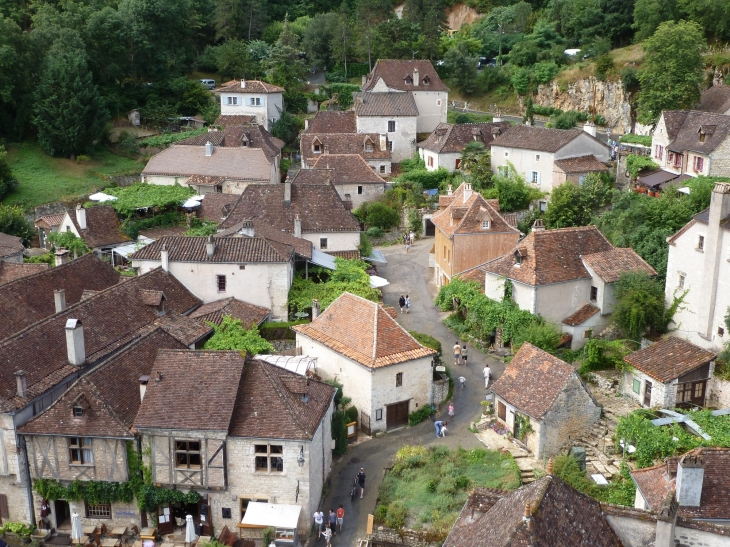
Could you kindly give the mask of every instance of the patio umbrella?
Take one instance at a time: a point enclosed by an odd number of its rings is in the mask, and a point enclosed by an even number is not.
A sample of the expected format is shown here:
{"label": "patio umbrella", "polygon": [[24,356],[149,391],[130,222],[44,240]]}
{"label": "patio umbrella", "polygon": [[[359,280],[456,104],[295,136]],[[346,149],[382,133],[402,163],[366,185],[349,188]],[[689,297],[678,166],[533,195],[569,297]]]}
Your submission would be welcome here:
{"label": "patio umbrella", "polygon": [[72,531],[71,536],[72,542],[75,542],[75,544],[79,544],[81,539],[83,535],[83,531],[81,522],[80,517],[77,513],[73,513],[72,518]]}
{"label": "patio umbrella", "polygon": [[186,515],[186,530],[185,543],[190,544],[196,541],[197,537],[195,531],[192,515]]}

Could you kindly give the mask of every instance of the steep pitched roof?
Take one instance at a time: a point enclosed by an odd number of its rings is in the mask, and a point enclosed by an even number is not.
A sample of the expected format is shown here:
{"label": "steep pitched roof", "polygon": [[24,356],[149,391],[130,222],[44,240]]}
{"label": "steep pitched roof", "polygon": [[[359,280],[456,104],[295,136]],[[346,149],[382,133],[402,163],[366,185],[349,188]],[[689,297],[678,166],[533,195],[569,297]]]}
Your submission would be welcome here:
{"label": "steep pitched roof", "polygon": [[246,364],[240,384],[229,432],[232,436],[243,437],[308,440],[312,438],[333,400],[335,391],[333,387],[325,383],[310,379],[260,360],[249,360]]}
{"label": "steep pitched roof", "polygon": [[[83,368],[69,364],[66,343],[65,327],[69,319],[76,319],[83,324],[86,361],[92,365],[125,345],[142,331],[159,319],[158,308],[144,303],[141,290],[159,290],[165,294],[165,310],[187,313],[200,304],[200,300],[171,275],[158,268],[141,276],[134,277],[105,289],[81,301],[61,312],[41,320],[0,342],[0,411],[12,411],[23,407],[33,399],[59,383],[79,373]],[[14,376],[17,370],[25,370],[28,398],[17,397]]]}
{"label": "steep pitched roof", "polygon": [[629,354],[624,359],[628,364],[663,383],[668,382],[685,374],[715,359],[717,354],[702,348],[680,338],[671,336],[662,339],[648,347]]}
{"label": "steep pitched roof", "polygon": [[685,121],[688,113],[688,111],[666,111],[666,110],[661,113],[665,123],[667,135],[670,139],[675,139],[678,133]]}
{"label": "steep pitched roof", "polygon": [[[573,488],[558,477],[548,475],[530,484],[505,495],[484,512],[472,519],[471,507],[465,506],[445,542],[443,547],[523,547],[538,546],[603,547],[620,547],[624,545],[605,517],[599,503]],[[526,517],[526,507],[529,502],[530,508]]]}
{"label": "steep pitched roof", "polygon": [[270,241],[293,247],[296,254],[311,260],[313,246],[312,242],[302,238],[297,237],[290,233],[272,226],[268,223],[261,219],[254,219],[252,220],[244,220],[226,229],[220,231],[216,234],[214,234],[214,238],[229,237],[240,237],[244,234],[253,231],[254,236],[266,239]]}
{"label": "steep pitched roof", "polygon": [[41,223],[46,224],[49,228],[58,227],[64,219],[65,213],[58,213],[52,214],[44,215],[35,220],[35,225],[37,226]]}
{"label": "steep pitched roof", "polygon": [[215,90],[215,93],[250,93],[255,94],[284,93],[284,88],[258,80],[232,80],[225,83]]}
{"label": "steep pitched roof", "polygon": [[252,123],[256,123],[256,117],[253,115],[220,115],[215,121],[213,125],[218,126],[225,128],[229,126],[235,126]]}
{"label": "steep pitched roof", "polygon": [[605,251],[584,255],[583,260],[604,282],[609,283],[616,282],[623,273],[640,271],[652,276],[657,275],[656,271],[631,248],[615,248]]}
{"label": "steep pitched roof", "polygon": [[353,93],[354,99],[354,109],[357,117],[417,117],[419,113],[415,100],[411,93],[393,92],[364,92],[362,93]]}
{"label": "steep pitched roof", "polygon": [[697,110],[722,114],[727,113],[730,109],[730,86],[726,85],[714,85],[702,93]]}
{"label": "steep pitched roof", "polygon": [[55,314],[54,290],[64,290],[67,307],[80,301],[84,290],[102,290],[115,285],[119,282],[120,276],[110,265],[97,258],[92,252],[60,266],[52,268],[0,285],[0,340],[6,338],[39,321]]}
{"label": "steep pitched roof", "polygon": [[211,322],[215,324],[220,325],[224,317],[229,315],[236,319],[240,320],[244,326],[257,326],[267,319],[271,311],[266,308],[247,303],[232,297],[231,297],[204,304],[190,314],[189,317],[204,322]]}
{"label": "steep pitched roof", "polygon": [[219,229],[227,229],[245,220],[259,219],[267,223],[276,230],[293,233],[295,217],[298,215],[301,220],[302,232],[351,232],[360,230],[359,223],[343,203],[336,190],[332,185],[296,184],[291,185],[291,203],[288,205],[284,203],[285,184],[252,184],[247,187],[237,201],[228,217],[219,225]]}
{"label": "steep pitched roof", "polygon": [[244,366],[244,358],[239,351],[164,350],[159,351],[153,366],[153,374],[134,422],[134,428],[228,431]]}
{"label": "steep pitched roof", "polygon": [[235,180],[269,181],[271,174],[271,160],[261,148],[238,148],[215,147],[211,156],[206,156],[205,146],[182,146],[174,145],[153,156],[142,171],[142,175],[158,175],[186,177],[194,175],[212,176]]}
{"label": "steep pitched roof", "polygon": [[[371,183],[375,184],[384,185],[385,181],[378,175],[374,171],[360,155],[344,154],[323,154],[318,159],[311,170],[304,170],[309,171],[326,170],[332,184],[367,184]],[[320,183],[326,183],[326,179]],[[297,180],[295,176],[294,183]]]}
{"label": "steep pitched roof", "polygon": [[345,292],[311,323],[293,326],[293,330],[306,336],[361,364],[371,368],[377,368],[433,355],[434,351],[421,345],[378,304],[352,294]]}
{"label": "steep pitched roof", "polygon": [[40,263],[36,264],[30,263],[20,263],[0,262],[0,285],[44,271],[48,270],[50,265],[46,263]]}
{"label": "steep pitched roof", "polygon": [[208,257],[207,250],[208,237],[168,236],[159,239],[143,247],[128,257],[132,260],[160,260],[160,252],[164,245],[168,250],[169,261],[205,263],[277,263],[290,261],[294,251],[293,247],[270,241],[260,237],[238,237],[214,238],[215,249],[212,257]]}
{"label": "steep pitched roof", "polygon": [[[684,118],[673,139],[666,148],[673,152],[680,153],[691,151],[703,154],[709,154],[725,141],[730,131],[730,116],[708,112],[693,111],[686,111]],[[664,111],[665,123],[667,111]]]}
{"label": "steep pitched roof", "polygon": [[552,405],[571,377],[578,374],[572,366],[527,342],[525,342],[509,364],[500,378],[493,385],[491,389],[500,397],[520,411],[536,419],[542,418]]}
{"label": "steep pitched roof", "polygon": [[[585,131],[579,128],[575,128],[567,130],[551,129],[541,127],[521,125],[514,125],[492,141],[491,146],[497,146],[555,153],[574,140],[583,134],[588,135]],[[606,146],[605,143],[600,143]]]}
{"label": "steep pitched roof", "polygon": [[[47,409],[19,429],[22,434],[80,435],[87,436],[132,437],[130,430],[140,405],[139,378],[144,375],[150,375],[159,349],[186,349],[185,345],[168,334],[159,327],[141,336],[120,352],[112,356],[87,375],[78,380],[72,387]],[[72,416],[72,404],[81,396],[85,397],[90,406],[81,418]]]}
{"label": "steep pitched roof", "polygon": [[[455,234],[467,234],[480,233],[485,235],[499,233],[510,233],[519,234],[518,230],[507,223],[496,208],[477,192],[472,191],[467,183],[462,183],[450,198],[448,207],[433,213],[432,221],[437,228],[450,238]],[[489,221],[489,229],[482,229],[482,221]]]}
{"label": "steep pitched roof", "polygon": [[[580,227],[533,231],[520,241],[513,251],[483,265],[485,271],[530,285],[543,285],[591,277],[582,262],[582,256],[615,249],[595,226]],[[517,264],[516,253],[521,255],[521,263]]]}
{"label": "steep pitched roof", "polygon": [[315,115],[309,122],[308,126],[301,135],[325,133],[332,134],[341,134],[346,133],[353,134],[357,134],[357,125],[355,112],[351,110],[349,111],[318,111]]}
{"label": "steep pitched roof", "polygon": [[208,141],[215,146],[234,147],[261,148],[270,159],[279,155],[285,143],[272,135],[262,126],[254,123],[236,125],[227,124],[222,131],[214,130],[174,143],[178,146],[205,146]]}
{"label": "steep pitched roof", "polygon": [[458,124],[442,123],[438,125],[425,141],[418,143],[418,147],[438,153],[461,153],[468,143],[474,141],[481,142],[487,147],[499,135],[511,127],[510,122],[497,122],[495,123],[476,123]]}
{"label": "steep pitched roof", "polygon": [[[370,91],[381,78],[388,88],[403,91],[449,91],[448,87],[442,82],[431,62],[427,60],[404,60],[380,59],[367,77],[366,82],[363,86],[363,91]],[[419,78],[418,86],[413,84],[414,70],[418,70]],[[407,83],[410,76],[411,82]]]}
{"label": "steep pitched roof", "polygon": [[12,256],[23,252],[25,248],[20,237],[6,234],[0,232],[0,258]]}
{"label": "steep pitched roof", "polygon": [[75,228],[88,247],[95,248],[131,241],[131,239],[120,231],[120,223],[115,211],[111,205],[99,205],[85,209],[86,223],[87,228],[82,230],[78,223],[75,211],[66,212]]}
{"label": "steep pitched roof", "polygon": [[[302,161],[311,167],[321,157],[323,152],[331,154],[358,154],[366,160],[390,160],[393,156],[387,144],[387,134],[385,141],[385,146],[381,149],[379,133],[319,133],[305,132],[300,136],[302,157]],[[313,145],[316,141],[320,145],[319,153],[313,150]],[[365,145],[370,145],[370,149]]]}
{"label": "steep pitched roof", "polygon": [[235,194],[226,194],[214,192],[210,192],[205,194],[198,211],[198,215],[200,219],[211,221],[218,223],[222,221],[229,213],[239,196]]}
{"label": "steep pitched roof", "polygon": [[591,154],[571,158],[559,159],[554,161],[554,166],[560,169],[567,174],[571,174],[597,172],[607,172],[608,168],[593,155]]}

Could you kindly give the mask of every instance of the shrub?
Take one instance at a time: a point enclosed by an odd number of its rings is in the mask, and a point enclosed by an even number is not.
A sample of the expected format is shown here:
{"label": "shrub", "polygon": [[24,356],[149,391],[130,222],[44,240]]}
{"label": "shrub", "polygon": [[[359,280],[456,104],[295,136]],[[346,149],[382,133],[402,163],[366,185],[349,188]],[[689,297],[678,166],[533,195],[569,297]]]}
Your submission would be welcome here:
{"label": "shrub", "polygon": [[295,333],[291,328],[292,326],[310,322],[307,320],[296,320],[298,321],[284,322],[266,322],[259,326],[259,330],[262,337],[268,340],[283,340],[288,339],[293,340],[296,338]]}
{"label": "shrub", "polygon": [[139,153],[139,145],[137,144],[137,140],[132,134],[125,130],[124,130],[119,133],[117,140],[117,143],[120,149],[124,152],[130,155],[135,155]]}
{"label": "shrub", "polygon": [[25,258],[24,259],[24,263],[47,263],[51,267],[55,266],[55,255],[51,253],[46,253],[41,255]]}
{"label": "shrub", "polygon": [[607,75],[613,68],[613,60],[610,55],[605,54],[598,57],[595,62],[595,70],[596,76],[600,81],[605,81]]}
{"label": "shrub", "polygon": [[555,62],[541,62],[533,65],[533,73],[536,82],[540,84],[547,84],[558,74],[559,68]]}
{"label": "shrub", "polygon": [[374,518],[375,522],[384,525],[388,510],[387,506],[381,504],[377,506],[374,514]]}
{"label": "shrub", "polygon": [[440,341],[433,337],[427,334],[421,333],[414,331],[409,331],[409,334],[415,338],[418,342],[424,346],[437,351],[439,355],[442,353],[442,346]]}
{"label": "shrub", "polygon": [[554,354],[557,349],[563,334],[560,328],[552,323],[542,322],[534,322],[526,325],[517,331],[512,341],[513,350],[518,350],[526,341],[549,353]]}
{"label": "shrub", "polygon": [[387,230],[398,226],[400,222],[400,216],[397,210],[380,202],[374,202],[368,208],[367,219],[366,223],[370,226],[378,227],[384,230]]}
{"label": "shrub", "polygon": [[649,135],[645,135],[625,134],[620,137],[619,142],[629,144],[639,144],[644,146],[651,147],[652,143],[652,137]]}
{"label": "shrub", "polygon": [[632,67],[626,67],[622,69],[620,73],[622,81],[622,86],[625,92],[630,92],[638,90],[640,86],[640,81],[636,69]]}
{"label": "shrub", "polygon": [[369,240],[366,234],[361,232],[360,235],[360,244],[358,248],[362,257],[369,257],[372,252],[372,245]]}
{"label": "shrub", "polygon": [[331,429],[332,438],[335,440],[335,448],[333,451],[333,455],[338,457],[344,455],[347,450],[347,431],[346,426],[345,413],[341,411],[335,411],[332,416]]}
{"label": "shrub", "polygon": [[393,529],[398,529],[404,526],[407,514],[407,512],[402,502],[398,501],[395,501],[388,505],[385,521],[386,526]]}
{"label": "shrub", "polygon": [[631,154],[626,159],[626,169],[632,178],[636,179],[642,170],[651,170],[656,169],[659,167],[656,163],[652,161],[650,157]]}
{"label": "shrub", "polygon": [[347,423],[357,422],[359,417],[359,412],[357,408],[353,405],[347,407],[345,412],[346,418]]}
{"label": "shrub", "polygon": [[409,413],[408,417],[409,425],[414,426],[420,423],[428,418],[435,413],[435,409],[432,409],[431,405],[423,405],[420,409],[413,412]]}
{"label": "shrub", "polygon": [[384,233],[382,229],[378,227],[369,227],[365,232],[365,234],[369,237],[373,238],[377,238],[382,237]]}

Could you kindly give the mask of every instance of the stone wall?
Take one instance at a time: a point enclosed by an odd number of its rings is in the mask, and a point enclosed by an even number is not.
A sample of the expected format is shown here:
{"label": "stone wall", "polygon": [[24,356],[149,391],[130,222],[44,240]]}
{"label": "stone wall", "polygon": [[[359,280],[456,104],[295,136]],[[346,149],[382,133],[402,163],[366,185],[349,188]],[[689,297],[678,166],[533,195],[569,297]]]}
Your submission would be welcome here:
{"label": "stone wall", "polygon": [[429,537],[428,532],[407,529],[403,528],[399,530],[395,530],[384,526],[376,526],[373,531],[372,539],[376,541],[380,541],[398,544],[413,547],[440,547],[443,542],[443,538]]}
{"label": "stone wall", "polygon": [[596,113],[603,116],[613,132],[626,133],[631,132],[632,127],[631,108],[629,102],[630,94],[624,91],[621,80],[603,82],[592,77],[570,84],[562,91],[559,82],[553,81],[548,84],[539,86],[537,94],[533,96],[533,100],[536,105],[560,108],[564,111],[571,110],[582,112],[591,112],[594,104],[594,93],[595,99]]}
{"label": "stone wall", "polygon": [[709,386],[708,405],[720,408],[730,408],[730,382],[728,381],[722,380],[715,376],[713,376],[709,382]]}
{"label": "stone wall", "polygon": [[441,403],[445,401],[448,395],[449,387],[449,380],[447,375],[440,373],[438,373],[441,379],[433,381],[433,404],[436,405]]}

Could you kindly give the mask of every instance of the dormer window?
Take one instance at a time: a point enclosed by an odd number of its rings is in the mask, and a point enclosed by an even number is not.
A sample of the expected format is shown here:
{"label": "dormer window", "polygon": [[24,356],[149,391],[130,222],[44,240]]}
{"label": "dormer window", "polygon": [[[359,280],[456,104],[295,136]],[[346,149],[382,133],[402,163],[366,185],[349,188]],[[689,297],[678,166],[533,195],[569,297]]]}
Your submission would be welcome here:
{"label": "dormer window", "polygon": [[367,142],[365,145],[365,151],[368,152],[373,152],[373,145],[371,142]]}
{"label": "dormer window", "polygon": [[241,142],[242,146],[242,147],[246,148],[249,146],[249,142],[247,138],[244,137]]}
{"label": "dormer window", "polygon": [[78,405],[74,405],[72,410],[74,418],[75,417],[83,417],[84,413],[84,409],[82,406]]}
{"label": "dormer window", "polygon": [[413,78],[411,76],[407,76],[405,79],[405,84],[408,85],[412,85],[413,81]]}
{"label": "dormer window", "polygon": [[320,154],[321,152],[321,144],[319,143],[314,143],[313,146],[313,153],[316,154]]}
{"label": "dormer window", "polygon": [[424,85],[426,85],[430,83],[430,80],[429,76],[425,76],[422,81]]}
{"label": "dormer window", "polygon": [[705,134],[704,132],[700,132],[699,135],[699,140],[700,142],[704,142],[705,140]]}
{"label": "dormer window", "polygon": [[481,224],[481,228],[484,230],[489,229],[490,227],[490,221],[488,220],[482,220]]}
{"label": "dormer window", "polygon": [[515,264],[516,266],[520,266],[522,262],[523,258],[523,257],[519,250],[518,250],[514,252],[515,260]]}

